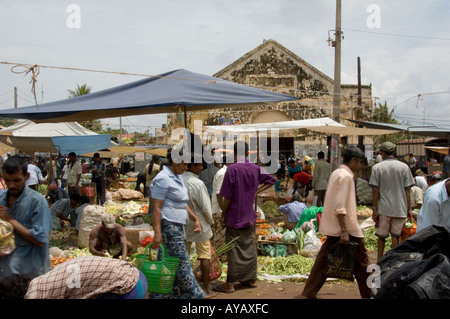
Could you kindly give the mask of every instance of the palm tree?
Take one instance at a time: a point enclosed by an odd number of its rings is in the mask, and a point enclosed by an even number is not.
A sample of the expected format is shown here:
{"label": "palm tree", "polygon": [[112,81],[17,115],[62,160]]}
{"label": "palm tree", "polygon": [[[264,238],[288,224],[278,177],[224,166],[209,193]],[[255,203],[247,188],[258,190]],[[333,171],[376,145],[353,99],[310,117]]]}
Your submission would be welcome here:
{"label": "palm tree", "polygon": [[[91,91],[91,87],[86,84],[82,84],[81,86],[77,83],[77,88],[74,90],[66,90],[70,93],[69,98],[89,94]],[[100,121],[98,120],[90,120],[86,121],[80,121],[79,124],[87,128],[88,129],[98,133],[102,130],[102,125]]]}
{"label": "palm tree", "polygon": [[83,95],[88,94],[91,92],[91,87],[86,84],[81,85],[81,86],[77,84],[77,88],[74,90],[67,90],[69,93],[70,94],[69,97],[70,98]]}

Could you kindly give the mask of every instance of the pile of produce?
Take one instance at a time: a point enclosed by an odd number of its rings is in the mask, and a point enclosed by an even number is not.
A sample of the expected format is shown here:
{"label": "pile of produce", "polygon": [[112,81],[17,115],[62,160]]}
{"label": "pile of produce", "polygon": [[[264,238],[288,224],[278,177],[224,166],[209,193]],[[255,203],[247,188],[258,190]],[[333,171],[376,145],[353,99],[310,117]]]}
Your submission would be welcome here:
{"label": "pile of produce", "polygon": [[106,213],[116,215],[114,216],[120,215],[121,211],[123,208],[123,206],[118,204],[113,204],[105,206],[106,208]]}
{"label": "pile of produce", "polygon": [[132,200],[124,204],[123,205],[122,214],[125,215],[130,215],[139,214],[141,211],[141,205],[138,203]]}
{"label": "pile of produce", "polygon": [[148,237],[144,238],[141,242],[141,246],[145,248],[146,246],[147,248],[147,245],[152,243],[153,241],[153,237]]}
{"label": "pile of produce", "polygon": [[148,214],[149,209],[149,205],[148,204],[143,206],[140,208],[140,213],[143,214]]}
{"label": "pile of produce", "polygon": [[65,258],[63,257],[54,257],[50,259],[51,264],[51,268],[55,267],[57,265],[65,262],[73,258],[69,257]]}
{"label": "pile of produce", "polygon": [[358,204],[362,205],[367,204],[372,204],[373,200],[372,191],[372,189],[367,180],[360,178],[358,178],[356,182],[356,191],[358,200]]}
{"label": "pile of produce", "polygon": [[55,257],[68,258],[74,258],[84,256],[90,256],[92,255],[87,247],[85,248],[69,247],[71,248],[62,249],[58,247],[51,247],[49,250],[49,254],[51,259]]}
{"label": "pile of produce", "polygon": [[272,227],[267,223],[261,223],[260,226],[260,234],[261,236],[265,236],[269,235],[269,229]]}
{"label": "pile of produce", "polygon": [[283,257],[274,257],[258,256],[258,271],[261,273],[266,273],[270,275],[274,275],[278,276],[283,275],[305,275],[309,273],[314,263],[314,259],[306,257],[299,255],[290,255]]}
{"label": "pile of produce", "polygon": [[105,204],[106,213],[112,214],[116,216],[132,216],[138,214],[144,214],[148,213],[148,205],[141,206],[138,202],[131,200],[121,204],[113,202],[112,201],[106,205]]}
{"label": "pile of produce", "polygon": [[68,226],[70,227],[65,227],[60,230],[52,230],[49,237],[50,240],[61,240],[70,238],[72,236],[77,236],[77,232],[75,228]]}
{"label": "pile of produce", "polygon": [[[366,249],[370,252],[376,251],[378,248],[378,238],[375,234],[376,230],[374,226],[370,228],[365,232],[364,233],[364,237],[365,245]],[[391,245],[392,241],[391,236],[387,237],[385,243],[385,248],[384,250],[385,252],[391,249]]]}
{"label": "pile of produce", "polygon": [[277,203],[273,201],[266,201],[261,205],[261,209],[263,212],[266,219],[279,217],[281,214],[278,209],[278,207],[279,207]]}
{"label": "pile of produce", "polygon": [[357,215],[362,217],[366,217],[367,218],[372,217],[373,210],[370,208],[364,205],[361,205],[357,207]]}

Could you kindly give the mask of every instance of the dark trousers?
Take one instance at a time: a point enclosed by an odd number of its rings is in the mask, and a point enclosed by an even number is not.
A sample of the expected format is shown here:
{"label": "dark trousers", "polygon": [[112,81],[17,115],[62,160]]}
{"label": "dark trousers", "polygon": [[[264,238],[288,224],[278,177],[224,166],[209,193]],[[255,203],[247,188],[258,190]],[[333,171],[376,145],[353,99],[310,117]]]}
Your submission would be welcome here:
{"label": "dark trousers", "polygon": [[96,184],[97,198],[97,203],[101,205],[102,205],[105,203],[106,199],[106,181],[104,177],[102,177],[98,178],[92,179],[92,182]]}
{"label": "dark trousers", "polygon": [[[331,247],[335,242],[340,240],[340,237],[334,237],[328,236],[327,239],[321,248],[317,256],[303,291],[302,295],[307,298],[315,299],[317,294],[324,284],[327,278],[325,271],[326,271],[327,257]],[[369,261],[363,238],[359,238],[350,236],[350,241],[354,241],[358,244],[355,256],[356,260],[353,272],[359,288],[360,294],[362,298],[371,298],[371,290],[367,284],[367,279],[371,273],[366,272],[369,265]]]}
{"label": "dark trousers", "polygon": [[323,206],[326,192],[326,188],[325,190],[319,190],[315,191],[315,194],[319,197],[317,198],[317,202],[316,206],[318,207],[322,207]]}

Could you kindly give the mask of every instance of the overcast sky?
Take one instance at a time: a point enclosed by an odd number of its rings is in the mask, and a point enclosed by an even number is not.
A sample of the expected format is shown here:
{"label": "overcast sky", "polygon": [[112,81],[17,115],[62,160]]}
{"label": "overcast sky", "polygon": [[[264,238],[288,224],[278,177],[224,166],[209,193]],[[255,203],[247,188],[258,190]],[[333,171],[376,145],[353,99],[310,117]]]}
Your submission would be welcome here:
{"label": "overcast sky", "polygon": [[[336,0],[158,0],[122,1],[2,0],[0,4],[0,62],[9,62],[154,75],[181,68],[198,73],[213,75],[262,43],[264,39],[273,39],[330,77],[334,78],[334,49],[327,44],[329,31],[335,28]],[[342,84],[357,84],[357,57],[361,58],[362,84],[372,84],[374,96],[394,110],[398,121],[407,121],[413,125],[434,125],[450,127],[450,64],[448,60],[450,53],[450,1],[444,0],[368,0],[342,0],[342,27],[344,34],[342,45]],[[88,84],[94,92],[142,79],[137,76],[41,68],[36,83],[38,104],[68,98],[67,90],[76,88],[77,84]],[[11,73],[11,65],[0,65],[0,109],[13,108],[13,88],[18,87],[19,107],[34,105],[34,98],[31,92],[30,75]],[[167,121],[165,115],[122,118],[123,127],[130,132],[159,127]],[[102,119],[104,127],[117,128],[118,119]],[[80,11],[73,10],[70,4],[75,4]]]}

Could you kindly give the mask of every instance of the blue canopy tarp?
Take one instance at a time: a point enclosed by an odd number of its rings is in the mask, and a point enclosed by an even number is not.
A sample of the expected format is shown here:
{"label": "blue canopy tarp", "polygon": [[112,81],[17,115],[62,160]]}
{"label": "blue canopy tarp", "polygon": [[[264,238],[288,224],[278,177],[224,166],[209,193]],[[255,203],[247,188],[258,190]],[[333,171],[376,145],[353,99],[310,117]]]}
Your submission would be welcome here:
{"label": "blue canopy tarp", "polygon": [[2,143],[26,153],[43,152],[58,152],[64,155],[73,152],[80,154],[106,149],[115,145],[111,140],[111,134],[98,134],[85,128],[76,122],[46,123],[42,123],[38,124],[31,121],[21,121],[9,127],[0,130],[0,143]]}
{"label": "blue canopy tarp", "polygon": [[28,119],[37,123],[42,122],[55,122],[80,121],[125,116],[178,112],[180,106],[187,111],[204,110],[218,108],[268,104],[284,101],[299,100],[296,97],[251,87],[214,77],[191,72],[184,69],[180,69],[109,89],[59,101],[42,104],[38,106],[31,106],[20,108],[0,111],[0,117],[23,119]]}
{"label": "blue canopy tarp", "polygon": [[69,136],[41,137],[21,137],[7,136],[4,143],[17,149],[23,152],[31,154],[35,152],[46,152],[59,153],[63,155],[66,155],[73,151],[78,155],[90,152],[93,152],[109,148],[115,145],[111,141],[111,134],[99,134],[97,135]]}

